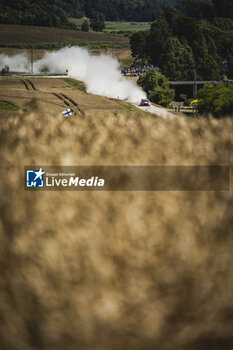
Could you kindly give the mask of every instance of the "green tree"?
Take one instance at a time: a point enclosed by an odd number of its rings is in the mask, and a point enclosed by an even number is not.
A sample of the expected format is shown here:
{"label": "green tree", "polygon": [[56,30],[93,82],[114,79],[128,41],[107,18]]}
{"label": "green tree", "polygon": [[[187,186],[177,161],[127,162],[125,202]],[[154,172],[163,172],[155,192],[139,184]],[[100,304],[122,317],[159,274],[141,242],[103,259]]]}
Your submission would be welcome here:
{"label": "green tree", "polygon": [[209,36],[207,40],[203,34],[202,36],[198,42],[195,41],[193,44],[193,50],[196,64],[197,72],[198,76],[202,79],[212,80],[215,79],[220,79],[221,77],[220,73],[221,63],[220,57],[218,56],[215,44],[211,37]]}
{"label": "green tree", "polygon": [[86,19],[85,19],[82,24],[81,27],[81,31],[86,32],[88,32],[90,28],[89,21]]}
{"label": "green tree", "polygon": [[231,49],[230,47],[227,57],[226,55],[227,59],[227,65],[226,74],[229,76],[227,77],[233,78],[233,46],[231,46]]}
{"label": "green tree", "polygon": [[216,12],[218,14],[218,18],[219,17],[231,18],[233,21],[233,5],[232,0],[212,0],[213,5],[214,4]]}
{"label": "green tree", "polygon": [[160,67],[164,75],[171,80],[189,80],[194,78],[194,70],[195,64],[193,54],[191,48],[187,45],[182,45],[178,39],[173,37],[167,39],[164,45],[163,50],[160,61]]}
{"label": "green tree", "polygon": [[206,5],[209,5],[209,1],[197,0],[182,0],[178,3],[177,7],[180,11],[186,14],[187,16],[192,17],[198,19],[202,18],[206,10]]}
{"label": "green tree", "polygon": [[168,38],[172,36],[172,32],[167,22],[164,17],[160,17],[158,21],[152,23],[149,33],[146,38],[146,52],[147,56],[149,56],[153,64],[160,64],[161,53],[162,53],[164,48],[164,44]]}
{"label": "green tree", "polygon": [[198,97],[198,101],[197,108],[200,114],[207,114],[211,113],[216,117],[229,116],[233,116],[233,85],[223,84],[214,85],[212,84],[206,84],[203,89],[199,90]]}
{"label": "green tree", "polygon": [[90,25],[93,30],[97,32],[98,31],[102,31],[105,27],[105,18],[103,13],[100,13],[94,12],[92,15],[90,22]]}
{"label": "green tree", "polygon": [[132,54],[132,56],[136,59],[143,59],[147,57],[146,52],[146,40],[148,33],[147,31],[137,31],[136,33],[132,34],[130,39],[130,43]]}
{"label": "green tree", "polygon": [[173,100],[174,96],[174,90],[169,87],[169,82],[163,74],[159,73],[154,69],[150,69],[146,74],[141,75],[137,82],[137,84],[141,86],[146,93],[147,93],[150,100],[163,106],[166,106]]}

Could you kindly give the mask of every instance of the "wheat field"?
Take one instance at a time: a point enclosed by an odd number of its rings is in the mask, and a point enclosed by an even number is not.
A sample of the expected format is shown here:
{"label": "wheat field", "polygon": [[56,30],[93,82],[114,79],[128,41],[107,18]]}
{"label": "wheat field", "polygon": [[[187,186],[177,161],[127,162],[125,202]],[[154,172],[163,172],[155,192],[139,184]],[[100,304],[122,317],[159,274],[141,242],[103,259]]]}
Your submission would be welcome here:
{"label": "wheat field", "polygon": [[[0,100],[9,102],[18,107],[21,111],[29,112],[35,109],[43,114],[50,115],[50,114],[59,116],[62,112],[68,108],[72,108],[75,114],[81,113],[84,114],[88,111],[96,112],[107,111],[114,113],[115,111],[117,113],[125,109],[117,102],[101,96],[92,94],[88,94],[76,88],[72,87],[72,79],[64,78],[65,79],[40,77],[34,78],[27,77],[0,77]],[[0,109],[0,115],[3,113]]]}
{"label": "wheat field", "polygon": [[[156,349],[165,350],[228,350],[233,349],[233,306],[232,299],[233,279],[232,272],[233,260],[232,213],[233,201],[232,190],[228,192],[31,192],[24,190],[24,166],[53,165],[232,165],[232,119],[227,118],[220,120],[179,118],[172,120],[165,120],[137,112],[132,112],[91,109],[85,111],[85,117],[73,116],[65,119],[59,114],[36,112],[2,113],[0,118],[1,168],[0,203],[1,207],[0,236],[0,349],[5,350],[148,350]],[[32,108],[37,108],[31,100]]]}

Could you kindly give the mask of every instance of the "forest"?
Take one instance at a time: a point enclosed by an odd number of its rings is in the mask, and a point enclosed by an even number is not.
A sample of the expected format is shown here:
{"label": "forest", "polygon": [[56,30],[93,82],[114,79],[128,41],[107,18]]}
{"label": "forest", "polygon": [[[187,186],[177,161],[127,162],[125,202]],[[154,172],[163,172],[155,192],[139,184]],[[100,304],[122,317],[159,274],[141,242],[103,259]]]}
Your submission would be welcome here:
{"label": "forest", "polygon": [[132,54],[135,59],[135,64],[143,62],[151,63],[158,66],[166,77],[171,80],[194,80],[195,78],[203,80],[214,80],[233,78],[233,4],[231,0],[214,0],[210,1],[192,0],[183,0],[175,7],[167,6],[162,15],[156,21],[152,23],[150,30],[146,31],[140,31],[132,35],[130,39]]}
{"label": "forest", "polygon": [[9,24],[22,24],[61,27],[72,27],[68,20],[69,17],[74,17],[79,18],[85,16],[90,18],[94,12],[100,12],[104,14],[106,20],[112,20],[116,21],[120,20],[135,21],[155,21],[163,12],[164,7],[170,4],[175,4],[179,0],[95,0],[12,0],[0,0],[0,23]]}
{"label": "forest", "polygon": [[74,28],[74,25],[70,23],[64,10],[55,3],[58,1],[32,0],[0,0],[0,24],[12,24],[29,25],[42,26],[53,27]]}

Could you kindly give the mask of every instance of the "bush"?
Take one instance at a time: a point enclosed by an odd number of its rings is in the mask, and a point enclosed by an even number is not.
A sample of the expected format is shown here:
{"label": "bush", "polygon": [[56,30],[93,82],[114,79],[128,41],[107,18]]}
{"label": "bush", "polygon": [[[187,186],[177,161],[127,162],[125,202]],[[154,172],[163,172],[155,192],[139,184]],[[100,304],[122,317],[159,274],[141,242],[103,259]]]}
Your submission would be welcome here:
{"label": "bush", "polygon": [[206,84],[203,89],[199,90],[198,97],[197,109],[200,114],[206,114],[211,113],[216,117],[220,117],[228,115],[233,115],[233,85],[222,84],[216,85],[210,84]]}
{"label": "bush", "polygon": [[153,102],[157,103],[163,106],[168,106],[169,103],[173,100],[174,96],[174,90],[169,88],[169,82],[163,74],[159,73],[154,69],[150,69],[146,74],[141,75],[137,83],[137,84],[141,86],[146,93],[148,94],[148,98]]}
{"label": "bush", "polygon": [[81,31],[85,32],[89,32],[90,27],[89,22],[87,19],[85,19],[82,24],[81,27]]}

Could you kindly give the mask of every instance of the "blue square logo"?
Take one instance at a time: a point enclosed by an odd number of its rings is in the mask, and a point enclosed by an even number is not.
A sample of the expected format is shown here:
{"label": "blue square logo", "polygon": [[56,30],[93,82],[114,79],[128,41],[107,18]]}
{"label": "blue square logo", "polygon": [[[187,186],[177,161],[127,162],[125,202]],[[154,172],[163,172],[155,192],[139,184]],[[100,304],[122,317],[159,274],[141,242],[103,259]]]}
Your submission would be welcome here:
{"label": "blue square logo", "polygon": [[38,170],[26,170],[26,187],[29,188],[39,188],[44,187],[44,173],[45,173],[42,169]]}

